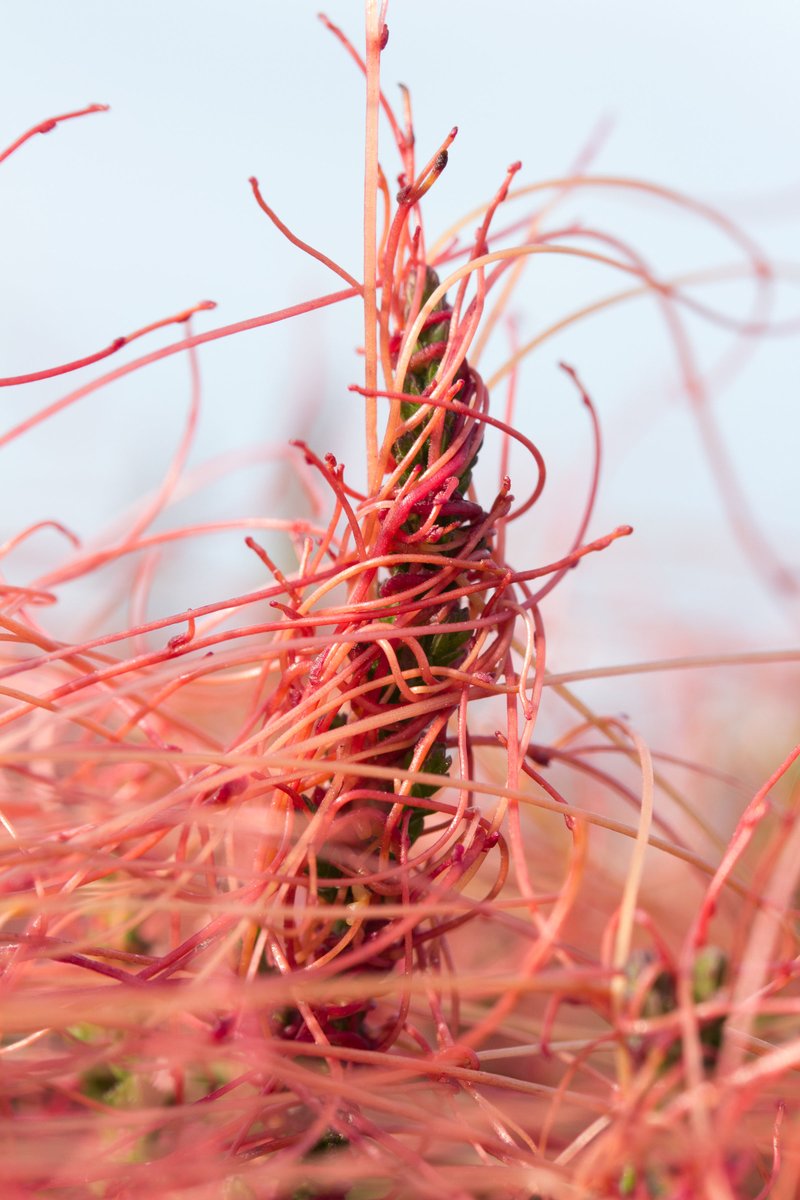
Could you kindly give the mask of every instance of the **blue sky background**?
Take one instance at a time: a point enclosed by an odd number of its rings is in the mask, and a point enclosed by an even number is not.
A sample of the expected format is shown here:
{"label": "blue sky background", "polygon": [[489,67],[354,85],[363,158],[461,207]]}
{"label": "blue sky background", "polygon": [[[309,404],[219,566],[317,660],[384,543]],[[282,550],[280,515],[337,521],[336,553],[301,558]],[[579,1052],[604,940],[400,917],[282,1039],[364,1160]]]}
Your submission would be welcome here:
{"label": "blue sky background", "polygon": [[[41,118],[97,100],[113,108],[32,141],[0,168],[0,358],[3,375],[27,371],[90,353],[120,334],[209,296],[220,308],[196,321],[197,330],[269,311],[337,287],[324,270],[286,246],[254,204],[246,180],[257,174],[270,202],[297,232],[359,274],[363,91],[360,76],[306,1],[45,1],[4,8],[0,124],[4,144]],[[428,199],[427,220],[431,237],[494,190],[508,162],[521,158],[523,182],[563,174],[603,118],[612,122],[594,170],[655,180],[724,208],[743,223],[780,263],[800,263],[800,171],[798,145],[800,9],[788,0],[560,1],[393,0],[383,70],[388,93],[401,80],[412,89],[421,157],[455,124],[461,128],[447,171]],[[590,458],[585,418],[556,362],[565,358],[578,369],[602,413],[607,458],[593,535],[630,521],[637,537],[575,573],[549,617],[559,666],[630,658],[659,649],[766,647],[796,642],[798,604],[766,593],[732,537],[676,379],[674,360],[656,306],[647,302],[596,319],[545,346],[520,379],[519,422],[546,453],[552,477],[545,499],[521,533],[515,553],[533,565],[561,554],[579,518]],[[0,489],[4,529],[57,514],[87,537],[159,479],[179,437],[188,395],[186,363],[175,358],[91,398],[3,454]],[[203,411],[193,464],[221,452],[305,435],[319,451],[333,449],[359,477],[360,409],[345,387],[360,376],[358,310],[352,306],[215,344],[202,351]],[[714,408],[759,520],[799,574],[798,339],[765,339]],[[651,204],[587,192],[569,201],[563,215],[625,236],[665,275],[735,260],[728,245],[711,227]],[[155,607],[178,608],[256,583],[260,569],[235,534],[180,551],[179,566],[154,594]],[[602,268],[550,261],[529,271],[515,308],[521,337],[618,285]],[[227,477],[161,523],[275,511],[275,493],[261,464]],[[69,378],[1,395],[3,429],[69,389]],[[57,562],[62,547],[54,535],[43,534],[9,565],[15,583]],[[712,363],[730,340],[694,319],[689,326],[701,364]],[[360,42],[363,9],[356,0],[333,0],[326,11]],[[731,285],[702,293],[732,314],[747,311],[749,287]],[[783,317],[800,312],[800,275],[776,297]],[[497,460],[486,448],[484,488],[492,488]],[[393,174],[397,168],[385,138],[383,158]],[[138,348],[175,340],[168,332]]]}

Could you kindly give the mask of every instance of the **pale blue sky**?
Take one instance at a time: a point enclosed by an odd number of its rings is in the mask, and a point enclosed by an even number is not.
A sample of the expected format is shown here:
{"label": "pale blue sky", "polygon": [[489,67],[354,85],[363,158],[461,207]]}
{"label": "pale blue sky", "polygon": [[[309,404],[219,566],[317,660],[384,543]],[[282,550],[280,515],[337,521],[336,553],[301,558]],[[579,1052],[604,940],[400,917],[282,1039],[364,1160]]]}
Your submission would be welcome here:
{"label": "pale blue sky", "polygon": [[[359,74],[315,17],[317,0],[135,0],[47,1],[4,5],[0,116],[3,145],[39,119],[96,100],[113,109],[32,141],[0,169],[0,360],[7,375],[88,354],[121,333],[209,296],[220,304],[196,328],[252,316],[336,287],[326,273],[285,245],[253,203],[246,179],[256,173],[269,199],[295,230],[359,272],[363,96]],[[433,148],[453,123],[461,127],[448,170],[430,197],[427,220],[432,234],[493,191],[509,161],[521,157],[525,182],[565,171],[602,117],[614,123],[595,165],[598,172],[651,178],[730,209],[781,260],[800,262],[800,166],[798,160],[800,9],[791,0],[681,0],[669,4],[648,0],[459,0],[393,0],[383,70],[388,93],[399,80],[412,87],[421,153]],[[593,533],[628,520],[637,526],[638,545],[625,551],[636,588],[688,622],[716,611],[728,641],[756,614],[754,644],[785,643],[794,627],[786,609],[764,598],[725,525],[685,404],[674,393],[673,359],[653,305],[596,320],[546,347],[521,380],[520,421],[546,451],[554,482],[521,543],[537,561],[559,552],[578,518],[589,452],[582,415],[555,363],[565,357],[580,371],[602,414],[609,460]],[[186,409],[186,365],[174,360],[94,398],[5,455],[0,498],[12,526],[58,513],[87,534],[164,471]],[[359,376],[357,312],[351,309],[248,335],[203,350],[204,409],[194,462],[222,450],[305,433],[320,451],[331,448],[352,464],[360,438],[359,408],[344,388]],[[798,569],[798,343],[767,342],[717,405],[734,460],[747,468],[751,501]],[[564,214],[631,239],[664,274],[732,259],[724,240],[700,223],[586,192],[568,205]],[[616,284],[591,268],[550,264],[532,273],[515,308],[523,335]],[[192,585],[219,595],[221,563],[241,582],[239,539],[220,543],[220,560],[186,554],[186,586],[163,603],[192,603]],[[198,510],[208,518],[250,513],[269,502],[257,470],[209,493]],[[1,396],[3,428],[69,388],[64,380]],[[592,568],[597,596],[616,601],[627,591],[610,561]],[[363,8],[357,0],[332,0],[327,12],[359,40]],[[712,360],[726,345],[717,333],[692,323],[701,361]],[[713,293],[732,313],[745,311],[745,290]],[[42,566],[54,560],[57,545],[40,541],[34,555]],[[800,290],[781,295],[783,314],[800,311]],[[312,400],[321,410],[310,430],[301,414]]]}

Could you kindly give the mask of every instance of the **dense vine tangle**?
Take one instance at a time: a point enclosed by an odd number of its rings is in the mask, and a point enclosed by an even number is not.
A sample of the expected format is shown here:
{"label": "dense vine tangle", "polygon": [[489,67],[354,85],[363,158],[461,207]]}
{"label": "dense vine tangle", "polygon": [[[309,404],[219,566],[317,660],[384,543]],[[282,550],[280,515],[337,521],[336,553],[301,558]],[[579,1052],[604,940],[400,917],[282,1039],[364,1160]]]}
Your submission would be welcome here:
{"label": "dense vine tangle", "polygon": [[[545,484],[545,466],[535,444],[489,413],[489,391],[467,357],[489,292],[512,261],[497,263],[489,279],[476,267],[474,296],[467,298],[472,271],[463,272],[451,304],[425,252],[419,202],[445,169],[455,129],[421,170],[414,171],[411,125],[402,133],[384,100],[405,167],[394,210],[382,174],[385,212],[379,259],[378,350],[387,387],[353,391],[390,401],[389,421],[377,458],[376,489],[361,496],[345,483],[343,466],[298,444],[335,496],[334,515],[319,548],[309,551],[300,582],[287,583],[284,598],[271,602],[285,614],[285,631],[276,637],[274,660],[280,663],[280,683],[269,693],[265,720],[254,742],[273,773],[256,786],[272,788],[273,808],[285,812],[285,833],[269,856],[263,918],[252,923],[241,954],[241,973],[276,972],[288,981],[326,981],[334,995],[350,977],[354,984],[345,996],[280,1006],[270,1018],[273,1037],[294,1044],[377,1055],[396,1047],[476,1068],[475,1049],[514,1007],[513,988],[470,1031],[460,1017],[456,992],[445,1006],[440,990],[453,962],[446,935],[481,915],[503,887],[512,853],[522,881],[526,876],[518,820],[512,821],[510,849],[502,829],[508,801],[501,796],[485,811],[477,806],[470,709],[487,695],[506,696],[507,730],[494,744],[508,753],[507,787],[516,786],[536,717],[544,674],[544,630],[530,582],[541,574],[555,581],[588,550],[603,548],[626,527],[541,569],[517,574],[502,560],[503,525],[535,504]],[[531,490],[513,512],[509,480],[485,507],[472,488],[472,474],[488,426],[522,443],[531,456]],[[568,817],[567,826],[576,841],[572,880],[536,942],[529,969],[548,961],[576,894],[586,836]],[[369,1127],[353,1102],[332,1111],[318,1143],[302,1125],[294,1149],[334,1150]],[[484,213],[466,262],[485,256],[490,225],[520,165],[515,162]],[[430,1008],[427,1020],[402,980],[428,981]],[[394,973],[397,1002],[389,1004],[376,984]],[[469,899],[458,896],[477,874],[482,888]],[[261,209],[284,230],[252,180]],[[337,569],[317,575],[328,553]],[[309,1127],[319,1138],[319,1117]]]}
{"label": "dense vine tangle", "polygon": [[[9,767],[42,793],[42,807],[27,843],[15,832],[4,887],[28,923],[5,936],[13,955],[5,979],[18,986],[33,961],[58,985],[65,970],[80,968],[121,986],[122,1042],[94,996],[80,1025],[68,1024],[48,1069],[68,1109],[114,1111],[136,1092],[153,1052],[147,1031],[132,1016],[145,989],[148,1011],[170,1000],[170,985],[194,988],[188,1019],[208,1045],[232,1056],[221,1081],[193,1058],[189,1045],[169,1047],[167,1096],[177,1105],[215,1102],[220,1124],[211,1137],[228,1156],[291,1154],[305,1168],[308,1157],[366,1137],[391,1148],[391,1133],[371,1126],[342,1070],[396,1051],[436,1077],[478,1068],[475,1049],[513,1005],[513,988],[471,1030],[460,1014],[461,986],[446,988],[453,961],[446,935],[484,914],[503,886],[511,855],[524,886],[526,872],[517,823],[508,845],[501,827],[535,719],[544,673],[544,633],[530,581],[542,575],[554,580],[584,553],[608,545],[609,537],[575,548],[557,563],[519,575],[502,561],[503,526],[535,503],[545,483],[544,461],[533,443],[488,412],[488,388],[467,359],[487,295],[508,264],[462,273],[450,304],[425,252],[419,203],[445,168],[454,130],[420,172],[413,166],[413,134],[393,121],[405,175],[394,210],[387,202],[379,256],[380,305],[374,316],[391,417],[374,465],[375,488],[360,496],[345,483],[342,466],[302,445],[307,470],[317,472],[334,499],[330,523],[283,522],[301,550],[298,571],[287,578],[253,536],[246,539],[275,579],[259,592],[185,613],[186,629],[155,649],[114,656],[112,643],[142,638],[176,623],[172,617],[69,646],[44,636],[27,617],[27,606],[53,598],[46,590],[162,540],[143,537],[186,459],[188,431],[161,489],[124,538],[87,553],[73,540],[75,557],[29,590],[7,589],[3,624],[23,652],[2,668],[9,707],[0,720],[13,737],[53,740],[63,721],[78,740],[53,748],[64,772],[55,780],[29,765],[30,750],[7,754]],[[509,479],[486,507],[473,493],[471,477],[487,428],[517,440],[532,456],[531,490],[513,513]],[[484,786],[474,769],[470,706],[489,695],[507,699],[507,730],[495,743],[510,765],[492,808],[475,803]],[[256,662],[256,691],[229,741],[172,701],[229,674],[247,682]],[[275,981],[274,995],[255,1025],[243,994],[213,990],[232,964],[241,982]],[[536,965],[547,960],[576,892],[572,881],[536,943]],[[514,163],[482,218],[467,263],[486,255],[490,224],[519,166]],[[235,631],[241,652],[226,625],[227,614],[267,598],[275,618]],[[134,368],[126,366],[50,406],[5,435],[9,441],[85,393]],[[97,355],[5,382],[30,382],[86,366],[157,326],[148,326]],[[336,1092],[319,1099],[309,1092],[308,1057],[323,1056]],[[110,931],[97,929],[121,873],[128,891]],[[4,679],[33,670],[46,682],[40,696],[6,685]],[[165,1156],[170,1142],[157,1104],[147,1126]],[[489,1130],[473,1135],[479,1153],[493,1155],[504,1135]],[[199,386],[190,328],[180,348],[189,350],[196,414]],[[54,1177],[22,1158],[17,1169],[40,1183]],[[64,828],[61,798],[75,795],[74,823]],[[358,281],[313,250],[357,292]],[[253,179],[254,195],[270,218],[278,222]],[[274,1097],[269,1127],[264,1126],[264,1095]],[[98,1165],[99,1179],[115,1174],[114,1164]],[[195,308],[170,319],[187,325]]]}
{"label": "dense vine tangle", "polygon": [[[461,1069],[466,1092],[479,1065],[474,1052],[514,1007],[514,986],[470,1022],[461,1016],[461,988],[446,986],[454,963],[447,935],[490,911],[512,860],[539,934],[516,977],[521,981],[550,960],[575,897],[585,850],[585,833],[568,818],[575,845],[567,884],[546,922],[539,917],[512,800],[507,841],[503,826],[534,727],[544,674],[544,632],[531,582],[542,575],[552,585],[584,552],[605,547],[612,537],[582,546],[596,481],[574,546],[560,562],[520,574],[503,562],[504,526],[533,507],[545,483],[544,461],[532,442],[490,413],[487,386],[467,358],[488,296],[514,258],[462,271],[450,303],[426,251],[419,204],[445,168],[454,130],[421,170],[415,171],[410,114],[403,132],[384,101],[403,164],[401,187],[394,207],[383,175],[384,225],[378,257],[377,349],[387,387],[355,390],[389,400],[389,422],[364,496],[346,485],[342,466],[302,445],[306,466],[319,474],[335,501],[328,527],[294,526],[301,549],[299,571],[287,579],[253,536],[246,539],[275,579],[264,591],[277,619],[254,626],[261,683],[237,735],[194,774],[176,745],[214,750],[215,740],[169,710],[170,696],[220,669],[202,659],[174,676],[171,664],[187,653],[224,646],[227,669],[246,668],[254,653],[232,654],[227,629],[214,636],[217,606],[187,614],[187,632],[170,638],[166,649],[124,661],[103,655],[103,639],[67,650],[40,638],[39,668],[60,660],[87,668],[48,693],[44,705],[70,704],[78,729],[121,745],[139,736],[178,778],[164,793],[152,779],[133,821],[114,815],[93,829],[53,830],[70,851],[32,879],[36,890],[57,899],[54,923],[39,912],[12,945],[44,960],[105,975],[134,995],[145,986],[151,998],[170,983],[213,983],[215,964],[234,962],[242,982],[275,978],[281,998],[260,1015],[260,1045],[246,1004],[220,1000],[200,1028],[239,1065],[219,1080],[172,1056],[170,1094],[175,1103],[217,1102],[220,1149],[239,1158],[289,1154],[302,1168],[364,1138],[397,1155],[390,1131],[374,1126],[342,1072],[393,1051],[446,1078]],[[70,1031],[69,1103],[114,1109],[139,1078],[135,1034],[116,1046],[94,1008],[95,1021]],[[69,897],[113,878],[122,859],[145,880],[166,868],[167,889],[153,904],[167,925],[151,929],[136,906],[122,912],[123,945],[96,945],[97,933],[70,905]],[[530,453],[532,488],[513,511],[509,479],[486,506],[473,492],[471,476],[488,428],[517,441]],[[479,807],[470,707],[490,695],[507,699],[506,731],[494,741],[508,765],[495,802]],[[514,163],[482,218],[466,259],[468,266],[487,254],[490,225],[519,167]],[[127,540],[52,576],[55,584],[141,544],[141,518]],[[507,1122],[495,1120],[470,1136],[478,1155],[501,1159]],[[336,1091],[314,1096],[305,1064],[312,1051],[324,1058]],[[360,290],[357,280],[288,232],[251,180],[256,200],[284,233]],[[184,928],[177,905],[206,897],[213,914]],[[121,348],[130,336],[98,354],[24,379],[77,369]],[[249,813],[264,811],[268,830],[254,840]],[[96,718],[107,709],[121,716],[112,733]],[[79,764],[72,785],[80,795],[89,760]],[[515,1150],[529,1158],[530,1137],[519,1133]],[[167,1153],[161,1116],[151,1126]],[[260,765],[238,770],[233,764],[249,757]],[[235,904],[234,914],[216,909],[226,898]],[[194,309],[171,319],[187,323]],[[162,668],[147,684],[144,671]]]}
{"label": "dense vine tangle", "polygon": [[[439,244],[426,244],[420,204],[444,172],[455,129],[418,170],[408,94],[402,124],[378,89],[377,58],[385,40],[377,4],[368,0],[368,62],[334,29],[369,78],[365,278],[363,282],[289,231],[250,180],[256,201],[283,234],[341,278],[346,288],[290,309],[194,335],[190,319],[207,301],[65,364],[0,380],[5,387],[81,370],[168,323],[183,324],[186,336],[83,385],[1,435],[0,448],[98,388],[171,354],[188,355],[192,396],[185,434],[158,490],[126,530],[87,550],[64,524],[49,522],[71,547],[65,561],[27,587],[2,583],[1,749],[8,786],[3,795],[1,1120],[12,1122],[3,1171],[28,1194],[135,1200],[148,1193],[216,1200],[235,1172],[250,1170],[240,1195],[352,1200],[365,1196],[497,1197],[694,1194],[708,1166],[723,1181],[749,1170],[775,1175],[782,1109],[766,1090],[798,1057],[780,1022],[792,1012],[797,942],[788,920],[799,839],[779,811],[770,824],[767,794],[795,760],[790,756],[746,808],[729,846],[661,772],[664,765],[621,720],[598,717],[565,684],[595,671],[548,678],[576,722],[551,743],[533,739],[544,680],[546,637],[539,603],[581,558],[629,532],[628,526],[586,543],[600,464],[599,421],[575,371],[565,367],[589,416],[596,449],[576,530],[559,561],[517,571],[505,559],[506,528],[536,504],[546,480],[541,454],[529,439],[489,410],[489,387],[475,365],[530,253],[559,252],[616,267],[636,284],[598,306],[653,292],[670,314],[684,296],[655,279],[626,244],[588,229],[542,230],[543,210],[505,227],[525,240],[501,250],[494,215],[512,195],[513,163],[466,246],[457,227]],[[150,621],[136,615],[152,579],[146,553],[220,525],[149,531],[183,473],[200,398],[197,345],[359,296],[366,310],[364,386],[352,388],[367,408],[365,491],[357,492],[333,457],[297,442],[292,465],[312,499],[313,519],[246,518],[247,542],[269,575],[257,590]],[[61,642],[34,615],[66,583],[137,555],[132,618],[123,630]],[[648,844],[699,893],[689,932],[660,929],[640,897]],[[514,502],[504,464],[496,494],[478,494],[472,472],[488,437],[524,447],[526,492]],[[627,835],[633,845],[623,883],[589,871],[589,825]],[[708,931],[731,893],[754,913],[753,930],[717,950]],[[378,162],[374,126],[381,105],[403,165],[395,200]],[[298,550],[296,570],[281,569],[260,543],[260,530],[285,534]],[[547,839],[523,838],[522,803],[557,815]],[[729,1014],[740,1000],[739,1039],[759,1015],[758,1059],[728,1034]],[[596,796],[618,798],[638,815],[634,826],[597,811]],[[778,942],[778,912],[786,972],[768,980],[764,940]],[[558,791],[550,766],[588,778],[592,793]],[[738,868],[760,828],[766,849],[751,879]],[[560,243],[587,236],[620,254],[617,260]],[[6,153],[60,121],[102,110],[97,105],[36,126]],[[0,546],[3,557],[49,523],[39,521]],[[745,1008],[761,986],[775,1007]],[[744,1111],[754,1145],[738,1150]],[[721,1102],[706,1100],[725,1067]],[[772,1168],[761,1149],[775,1128]],[[381,404],[389,411],[382,438],[376,418]],[[634,762],[642,794],[624,774]],[[564,180],[555,197],[587,180]]]}
{"label": "dense vine tangle", "polygon": [[[303,881],[276,891],[276,899],[302,910],[265,947],[270,962],[281,969],[335,972],[424,969],[442,953],[440,921],[427,915],[426,904],[452,895],[497,845],[499,857],[488,900],[502,887],[506,857],[497,824],[478,810],[465,789],[457,803],[443,801],[431,775],[446,780],[452,763],[447,747],[449,725],[457,717],[460,778],[470,779],[468,704],[493,690],[506,672],[517,611],[508,602],[512,575],[493,555],[495,532],[512,505],[507,482],[488,510],[468,495],[472,473],[483,439],[489,397],[480,376],[470,368],[463,351],[474,323],[475,304],[460,318],[442,298],[425,319],[411,350],[401,392],[392,393],[400,408],[379,493],[352,507],[342,470],[330,456],[321,461],[307,448],[306,455],[336,493],[337,507],[329,538],[340,515],[347,524],[337,552],[341,567],[303,603],[285,611],[297,648],[285,652],[282,687],[273,695],[262,734],[266,757],[289,753],[308,765],[280,785],[295,822],[294,847],[287,843],[281,869]],[[440,281],[420,257],[420,233],[406,240],[404,257],[397,255],[398,233],[431,177],[444,169],[445,152],[438,152],[432,170],[417,186],[404,188],[383,256],[383,306],[396,325],[386,340],[391,366],[396,368],[407,333]],[[320,1035],[330,1044],[387,1050],[404,1030],[408,1005],[376,1022],[367,998],[360,1002],[281,1013],[281,1036],[307,1042]],[[348,603],[325,611],[320,603],[342,583],[350,590]],[[320,622],[335,627],[322,651],[313,633]],[[405,917],[383,918],[380,909],[393,902],[408,909]],[[358,914],[346,921],[325,913],[332,903]],[[540,458],[534,450],[538,495],[545,480]],[[448,929],[468,919],[467,914],[449,920]]]}

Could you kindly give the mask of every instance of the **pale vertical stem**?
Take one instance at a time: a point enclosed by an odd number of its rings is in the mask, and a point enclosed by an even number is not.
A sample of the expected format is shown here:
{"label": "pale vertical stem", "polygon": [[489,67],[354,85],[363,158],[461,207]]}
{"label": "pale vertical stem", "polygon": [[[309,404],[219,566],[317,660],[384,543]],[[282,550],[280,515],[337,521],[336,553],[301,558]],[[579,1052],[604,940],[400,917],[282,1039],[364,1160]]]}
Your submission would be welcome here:
{"label": "pale vertical stem", "polygon": [[377,222],[379,89],[381,17],[378,0],[366,0],[365,16],[366,24],[366,109],[364,203],[364,256],[365,386],[366,390],[365,409],[368,495],[374,494],[379,484],[378,477],[377,401],[375,394],[378,384],[377,351]]}
{"label": "pale vertical stem", "polygon": [[[654,773],[650,751],[642,739],[634,731],[627,731],[634,743],[640,759],[642,776],[641,811],[638,831],[619,909],[612,964],[616,973],[611,984],[611,999],[614,1012],[618,1015],[622,1007],[625,988],[624,969],[630,954],[638,898],[652,823],[654,796]],[[618,1083],[624,1089],[630,1081],[630,1064],[627,1048],[621,1043],[617,1043],[616,1052]]]}
{"label": "pale vertical stem", "polygon": [[[643,873],[645,855],[647,851],[653,812],[654,786],[652,759],[648,748],[638,735],[631,733],[641,760],[642,772],[642,798],[640,819],[632,857],[624,888],[622,902],[619,910],[612,965],[617,972],[622,972],[629,957],[638,895]],[[617,995],[624,991],[624,980],[618,976],[612,983],[612,994]]]}

